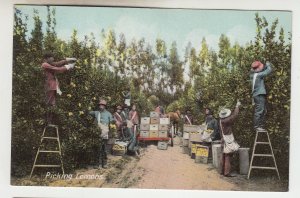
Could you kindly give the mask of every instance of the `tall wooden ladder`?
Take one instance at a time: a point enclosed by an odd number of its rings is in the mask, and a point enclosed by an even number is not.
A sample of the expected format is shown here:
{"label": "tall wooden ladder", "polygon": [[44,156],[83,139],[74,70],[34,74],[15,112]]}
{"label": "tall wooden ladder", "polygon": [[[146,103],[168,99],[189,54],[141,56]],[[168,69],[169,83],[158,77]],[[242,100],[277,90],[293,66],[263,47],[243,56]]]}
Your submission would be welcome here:
{"label": "tall wooden ladder", "polygon": [[[268,131],[264,130],[257,130],[256,133],[256,135],[254,143],[250,165],[247,178],[248,178],[249,180],[252,169],[257,169],[270,170],[274,170],[277,172],[278,178],[280,181],[280,177],[276,162],[271,143]],[[253,165],[253,160],[255,157],[266,158],[272,158],[274,163],[274,166],[263,166]],[[269,145],[271,153],[265,153],[261,154],[255,153],[256,147],[258,145]],[[258,137],[261,136],[262,139],[262,135],[266,135],[268,141],[258,141]]]}
{"label": "tall wooden ladder", "polygon": [[[64,173],[63,161],[62,159],[61,148],[59,136],[58,126],[56,125],[48,124],[44,129],[41,138],[39,147],[35,157],[34,163],[31,171],[30,178],[31,178],[35,168],[39,167],[42,168],[61,168],[62,170],[63,175]],[[38,157],[40,153],[50,153],[57,154],[59,155],[60,163],[61,164],[36,164],[37,162]],[[42,146],[44,142],[44,140],[54,140],[57,142],[58,146],[58,150],[53,150],[41,149]],[[56,136],[46,136],[48,129],[50,129],[54,127]]]}

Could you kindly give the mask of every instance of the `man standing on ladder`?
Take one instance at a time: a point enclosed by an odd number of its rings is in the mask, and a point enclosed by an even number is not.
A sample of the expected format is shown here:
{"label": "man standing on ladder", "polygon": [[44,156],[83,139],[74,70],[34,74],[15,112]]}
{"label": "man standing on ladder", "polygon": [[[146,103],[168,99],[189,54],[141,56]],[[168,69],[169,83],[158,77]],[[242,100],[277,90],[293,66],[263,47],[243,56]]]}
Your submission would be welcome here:
{"label": "man standing on ladder", "polygon": [[[254,61],[251,66],[251,71],[250,78],[252,85],[252,93],[253,101],[255,105],[254,118],[254,128],[256,131],[256,135],[254,143],[250,165],[247,177],[249,180],[252,169],[275,170],[280,180],[280,177],[275,158],[273,150],[268,132],[265,128],[264,124],[266,111],[266,90],[264,82],[264,77],[268,75],[272,72],[271,63],[267,62],[264,66],[260,61]],[[254,158],[261,158],[273,158],[274,166],[258,165],[253,165]],[[269,145],[270,149],[270,153],[257,153],[255,148],[259,145]],[[268,141],[259,140],[259,136],[263,136],[261,135],[266,135]],[[259,160],[262,161],[264,160]]]}
{"label": "man standing on ladder", "polygon": [[255,104],[254,119],[254,129],[257,131],[265,131],[264,124],[266,112],[266,90],[264,82],[264,77],[270,74],[272,70],[271,65],[268,61],[265,66],[259,61],[254,61],[251,66],[250,81],[251,79],[252,87],[252,95],[253,103]]}
{"label": "man standing on ladder", "polygon": [[46,97],[47,113],[46,120],[48,125],[53,123],[53,111],[56,105],[56,96],[57,92],[60,96],[62,93],[59,87],[59,83],[55,75],[55,74],[60,73],[62,73],[68,70],[73,69],[76,61],[76,58],[67,58],[58,62],[54,62],[54,55],[51,53],[45,53],[43,59],[44,57],[44,60],[41,66],[44,72],[45,78],[45,89]]}

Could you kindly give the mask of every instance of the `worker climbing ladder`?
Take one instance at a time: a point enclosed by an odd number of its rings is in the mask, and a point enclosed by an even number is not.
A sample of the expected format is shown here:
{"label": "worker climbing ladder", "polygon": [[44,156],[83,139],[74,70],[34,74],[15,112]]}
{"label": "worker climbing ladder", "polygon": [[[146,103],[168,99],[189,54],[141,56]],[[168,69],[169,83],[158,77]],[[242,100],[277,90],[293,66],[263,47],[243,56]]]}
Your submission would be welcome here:
{"label": "worker climbing ladder", "polygon": [[[63,175],[64,173],[63,161],[62,159],[61,148],[59,136],[58,126],[50,124],[44,128],[41,138],[39,147],[35,157],[34,163],[31,171],[30,178],[31,178],[34,171],[36,167],[45,168],[61,168],[62,170]],[[40,153],[51,153],[58,154],[60,159],[60,164],[36,164],[37,162],[38,156],[39,158]],[[53,140],[57,141],[58,146],[58,150],[53,150],[41,149],[45,140]],[[47,135],[47,131],[50,131],[48,130],[54,127],[56,136],[51,136]]]}
{"label": "worker climbing ladder", "polygon": [[[251,160],[247,178],[248,178],[249,180],[252,169],[256,169],[271,170],[276,170],[279,179],[280,181],[280,177],[276,162],[273,150],[268,132],[269,131],[263,130],[257,130],[253,148]],[[263,166],[253,165],[253,160],[256,156],[257,157],[264,158],[262,157],[269,158],[273,158],[274,166]],[[256,147],[258,145],[269,145],[271,152],[272,153],[265,153],[261,154],[255,153]],[[266,135],[268,141],[258,141],[259,136],[263,136],[261,135]]]}

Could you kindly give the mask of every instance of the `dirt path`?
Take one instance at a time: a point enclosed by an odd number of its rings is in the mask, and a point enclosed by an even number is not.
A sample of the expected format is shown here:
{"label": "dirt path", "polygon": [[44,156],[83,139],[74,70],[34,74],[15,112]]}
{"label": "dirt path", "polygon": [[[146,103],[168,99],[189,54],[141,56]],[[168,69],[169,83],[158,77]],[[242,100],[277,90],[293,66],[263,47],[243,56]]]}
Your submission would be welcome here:
{"label": "dirt path", "polygon": [[237,189],[237,186],[221,178],[217,171],[210,166],[206,164],[198,164],[194,162],[194,159],[191,159],[190,156],[182,153],[182,149],[179,145],[179,140],[180,139],[176,138],[174,147],[169,146],[167,150],[158,150],[156,146],[152,145],[148,146],[143,156],[139,162],[138,161],[138,166],[143,167],[145,172],[141,180],[135,185],[132,187],[141,188],[147,188],[154,189],[158,188],[165,189],[198,189],[207,190],[211,189],[218,190],[230,190]]}
{"label": "dirt path", "polygon": [[199,164],[194,162],[194,159],[191,159],[189,155],[182,153],[182,149],[180,146],[180,138],[174,138],[174,147],[169,146],[167,150],[158,150],[156,145],[150,145],[145,149],[141,158],[137,163],[136,167],[143,167],[144,173],[141,178],[132,188],[161,189],[174,189],[197,190],[219,190],[250,191],[288,191],[288,181],[280,181],[275,177],[266,177],[247,179],[245,174],[230,178],[220,175],[214,167],[210,164]]}
{"label": "dirt path", "polygon": [[[93,167],[89,167],[84,169],[79,169],[72,173],[72,179],[49,179],[44,176],[40,177],[36,176],[31,179],[29,177],[21,178],[12,178],[12,185],[47,186],[80,187],[116,188],[129,188],[152,189],[169,189],[202,190],[230,190],[253,191],[287,191],[288,187],[287,181],[279,182],[276,178],[270,177],[253,178],[247,181],[246,176],[237,176],[239,177],[229,178],[221,176],[211,164],[197,164],[189,155],[183,154],[179,142],[179,137],[174,140],[174,147],[169,146],[167,150],[158,150],[156,145],[149,145],[145,148],[141,148],[141,155],[137,157],[135,156],[115,156],[109,155],[108,169],[98,169]],[[85,177],[91,175],[96,175],[100,177],[93,179],[80,178],[81,176]]]}

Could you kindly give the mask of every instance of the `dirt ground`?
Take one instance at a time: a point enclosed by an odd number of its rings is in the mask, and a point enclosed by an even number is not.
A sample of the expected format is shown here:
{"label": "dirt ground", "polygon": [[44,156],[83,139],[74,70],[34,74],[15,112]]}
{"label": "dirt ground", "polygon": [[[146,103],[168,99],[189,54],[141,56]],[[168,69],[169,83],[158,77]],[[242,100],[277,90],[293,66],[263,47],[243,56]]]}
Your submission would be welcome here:
{"label": "dirt ground", "polygon": [[[174,189],[197,190],[223,190],[246,191],[288,191],[288,185],[286,181],[279,182],[275,177],[263,177],[259,178],[255,177],[247,181],[246,176],[238,175],[237,177],[229,178],[221,176],[211,164],[199,164],[194,162],[189,155],[182,153],[182,149],[180,145],[180,140],[177,136],[174,141],[174,147],[169,146],[167,150],[158,150],[154,143],[142,148],[140,156],[113,156],[109,155],[108,169],[98,169],[94,167],[88,167],[85,169],[80,169],[72,173],[72,177],[63,179],[39,177],[35,176],[30,180],[28,177],[24,178],[12,178],[12,185],[33,185],[75,187],[90,187],[113,188],[129,188],[152,189]],[[89,176],[94,176],[97,175],[97,178],[86,178]]]}

